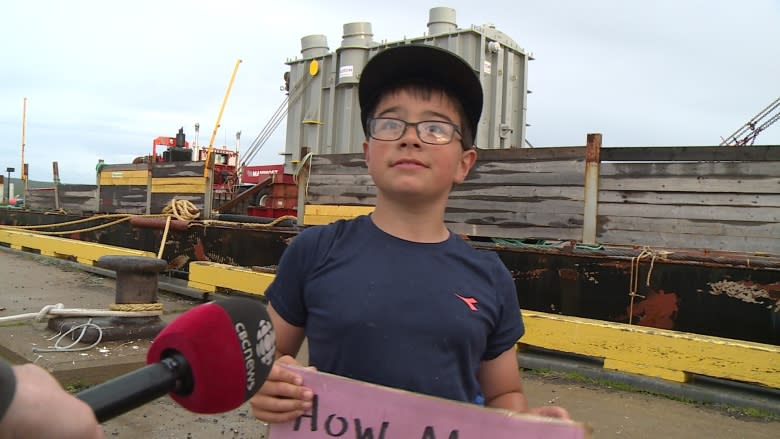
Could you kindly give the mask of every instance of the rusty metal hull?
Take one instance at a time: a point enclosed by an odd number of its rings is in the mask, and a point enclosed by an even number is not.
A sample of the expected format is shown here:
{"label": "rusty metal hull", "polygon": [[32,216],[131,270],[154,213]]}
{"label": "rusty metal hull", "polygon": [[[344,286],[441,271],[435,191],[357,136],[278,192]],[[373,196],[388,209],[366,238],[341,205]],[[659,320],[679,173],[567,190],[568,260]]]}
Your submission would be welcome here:
{"label": "rusty metal hull", "polygon": [[485,244],[474,244],[478,247],[496,251],[515,278],[520,304],[523,309],[673,330],[778,345],[780,341],[780,258],[732,253],[717,253],[688,250],[675,250],[673,256],[637,259],[643,249],[613,247],[601,250],[541,249],[530,247],[508,247]]}
{"label": "rusty metal hull", "polygon": [[[209,261],[233,265],[248,266],[273,266],[277,264],[286,245],[286,240],[295,235],[297,231],[291,228],[258,227],[219,225],[207,225],[202,222],[192,222],[182,228],[180,224],[169,229],[163,251],[162,258],[168,261],[168,269],[186,272],[190,261]],[[160,250],[165,221],[155,224],[136,227],[129,222],[123,222],[104,229],[60,235],[61,237],[148,251],[157,254]],[[72,215],[45,215],[40,213],[12,210],[4,211],[0,209],[0,224],[22,226],[53,224],[84,218]],[[91,222],[68,226],[67,230],[92,228],[96,223]],[[113,219],[102,219],[100,223],[109,222]]]}
{"label": "rusty metal hull", "polygon": [[[695,333],[734,339],[780,345],[780,256],[684,249],[652,250],[636,247],[581,248],[570,242],[554,246],[515,245],[504,240],[498,244],[491,241],[471,242],[477,248],[496,252],[515,277],[521,307],[530,310]],[[186,274],[189,261],[210,261],[241,266],[275,267],[289,241],[299,230],[295,228],[254,227],[246,224],[206,225],[200,221],[184,225],[178,224],[169,230],[163,254],[171,270]],[[144,224],[135,228],[128,221],[105,229],[71,234],[65,237],[154,252],[158,253],[163,233],[162,222]],[[78,217],[10,210],[0,212],[0,224],[30,225],[60,222]]]}

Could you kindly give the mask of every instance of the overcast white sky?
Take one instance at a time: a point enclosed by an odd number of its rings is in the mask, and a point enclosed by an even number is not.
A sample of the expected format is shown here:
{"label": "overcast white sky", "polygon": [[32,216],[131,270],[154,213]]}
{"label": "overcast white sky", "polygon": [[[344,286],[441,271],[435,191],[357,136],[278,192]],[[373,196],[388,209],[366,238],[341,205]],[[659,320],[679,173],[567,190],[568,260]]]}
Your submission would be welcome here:
{"label": "overcast white sky", "polygon": [[[5,0],[0,22],[0,169],[21,166],[22,98],[28,97],[26,151],[31,180],[51,180],[51,161],[58,161],[62,180],[68,183],[93,183],[94,165],[100,157],[108,163],[124,163],[149,152],[154,136],[173,136],[181,125],[192,142],[195,122],[201,123],[199,144],[208,143],[236,59],[242,59],[216,142],[233,146],[236,131],[242,131],[241,144],[245,149],[262,129],[285,97],[280,89],[287,60],[300,55],[300,37],[313,34],[326,34],[331,51],[340,45],[345,22],[371,22],[375,41],[416,37],[425,33],[430,7],[445,6],[456,9],[458,27],[492,23],[537,58],[529,66],[528,140],[535,146],[583,145],[587,132],[602,132],[605,146],[716,145],[780,95],[780,0],[496,0],[485,2],[470,0],[377,2],[362,0],[325,1],[175,0],[98,1]],[[285,132],[282,124],[252,164],[281,163]],[[757,143],[780,145],[779,122],[760,135]]]}

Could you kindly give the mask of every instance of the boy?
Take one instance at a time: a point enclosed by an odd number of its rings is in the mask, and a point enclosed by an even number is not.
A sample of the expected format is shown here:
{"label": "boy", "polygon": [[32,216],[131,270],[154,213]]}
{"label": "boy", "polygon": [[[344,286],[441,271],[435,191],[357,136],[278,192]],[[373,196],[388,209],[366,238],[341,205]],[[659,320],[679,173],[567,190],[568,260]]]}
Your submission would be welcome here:
{"label": "boy", "polygon": [[[515,344],[524,331],[514,284],[510,273],[494,253],[478,251],[445,228],[444,215],[451,185],[463,182],[477,159],[473,144],[484,100],[478,76],[464,60],[449,51],[426,45],[405,45],[384,50],[371,58],[361,74],[359,90],[362,123],[366,138],[363,144],[366,164],[378,191],[373,214],[302,231],[283,254],[275,280],[266,292],[276,335],[278,362],[292,364],[305,336],[308,340],[310,364],[319,370],[373,383],[456,400],[522,412],[529,412],[519,376]],[[283,422],[295,419],[311,407],[312,391],[303,386],[299,375],[275,365],[263,387],[250,401],[255,417],[266,422]],[[566,411],[556,406],[531,410],[539,414],[568,418]]]}

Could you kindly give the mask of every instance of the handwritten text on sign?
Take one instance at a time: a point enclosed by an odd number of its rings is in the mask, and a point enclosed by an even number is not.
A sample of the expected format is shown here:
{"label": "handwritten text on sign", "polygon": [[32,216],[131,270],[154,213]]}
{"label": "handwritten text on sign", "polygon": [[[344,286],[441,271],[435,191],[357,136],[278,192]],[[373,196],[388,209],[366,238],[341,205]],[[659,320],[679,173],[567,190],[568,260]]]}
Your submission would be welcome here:
{"label": "handwritten text on sign", "polygon": [[312,409],[295,421],[272,425],[272,439],[311,439],[336,437],[366,439],[483,439],[561,438],[579,439],[588,437],[587,431],[581,424],[553,419],[510,413],[370,384],[305,369],[290,367],[303,376],[304,385],[312,389],[315,394]]}

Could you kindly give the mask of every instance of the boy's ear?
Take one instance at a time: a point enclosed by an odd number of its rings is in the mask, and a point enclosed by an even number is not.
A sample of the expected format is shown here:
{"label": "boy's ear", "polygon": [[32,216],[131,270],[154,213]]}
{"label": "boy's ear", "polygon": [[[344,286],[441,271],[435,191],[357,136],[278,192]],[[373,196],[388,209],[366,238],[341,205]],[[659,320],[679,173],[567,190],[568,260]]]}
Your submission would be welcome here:
{"label": "boy's ear", "polygon": [[477,153],[475,149],[471,148],[462,152],[459,163],[458,171],[455,176],[454,181],[455,184],[459,184],[463,182],[471,169],[475,165],[477,157]]}

